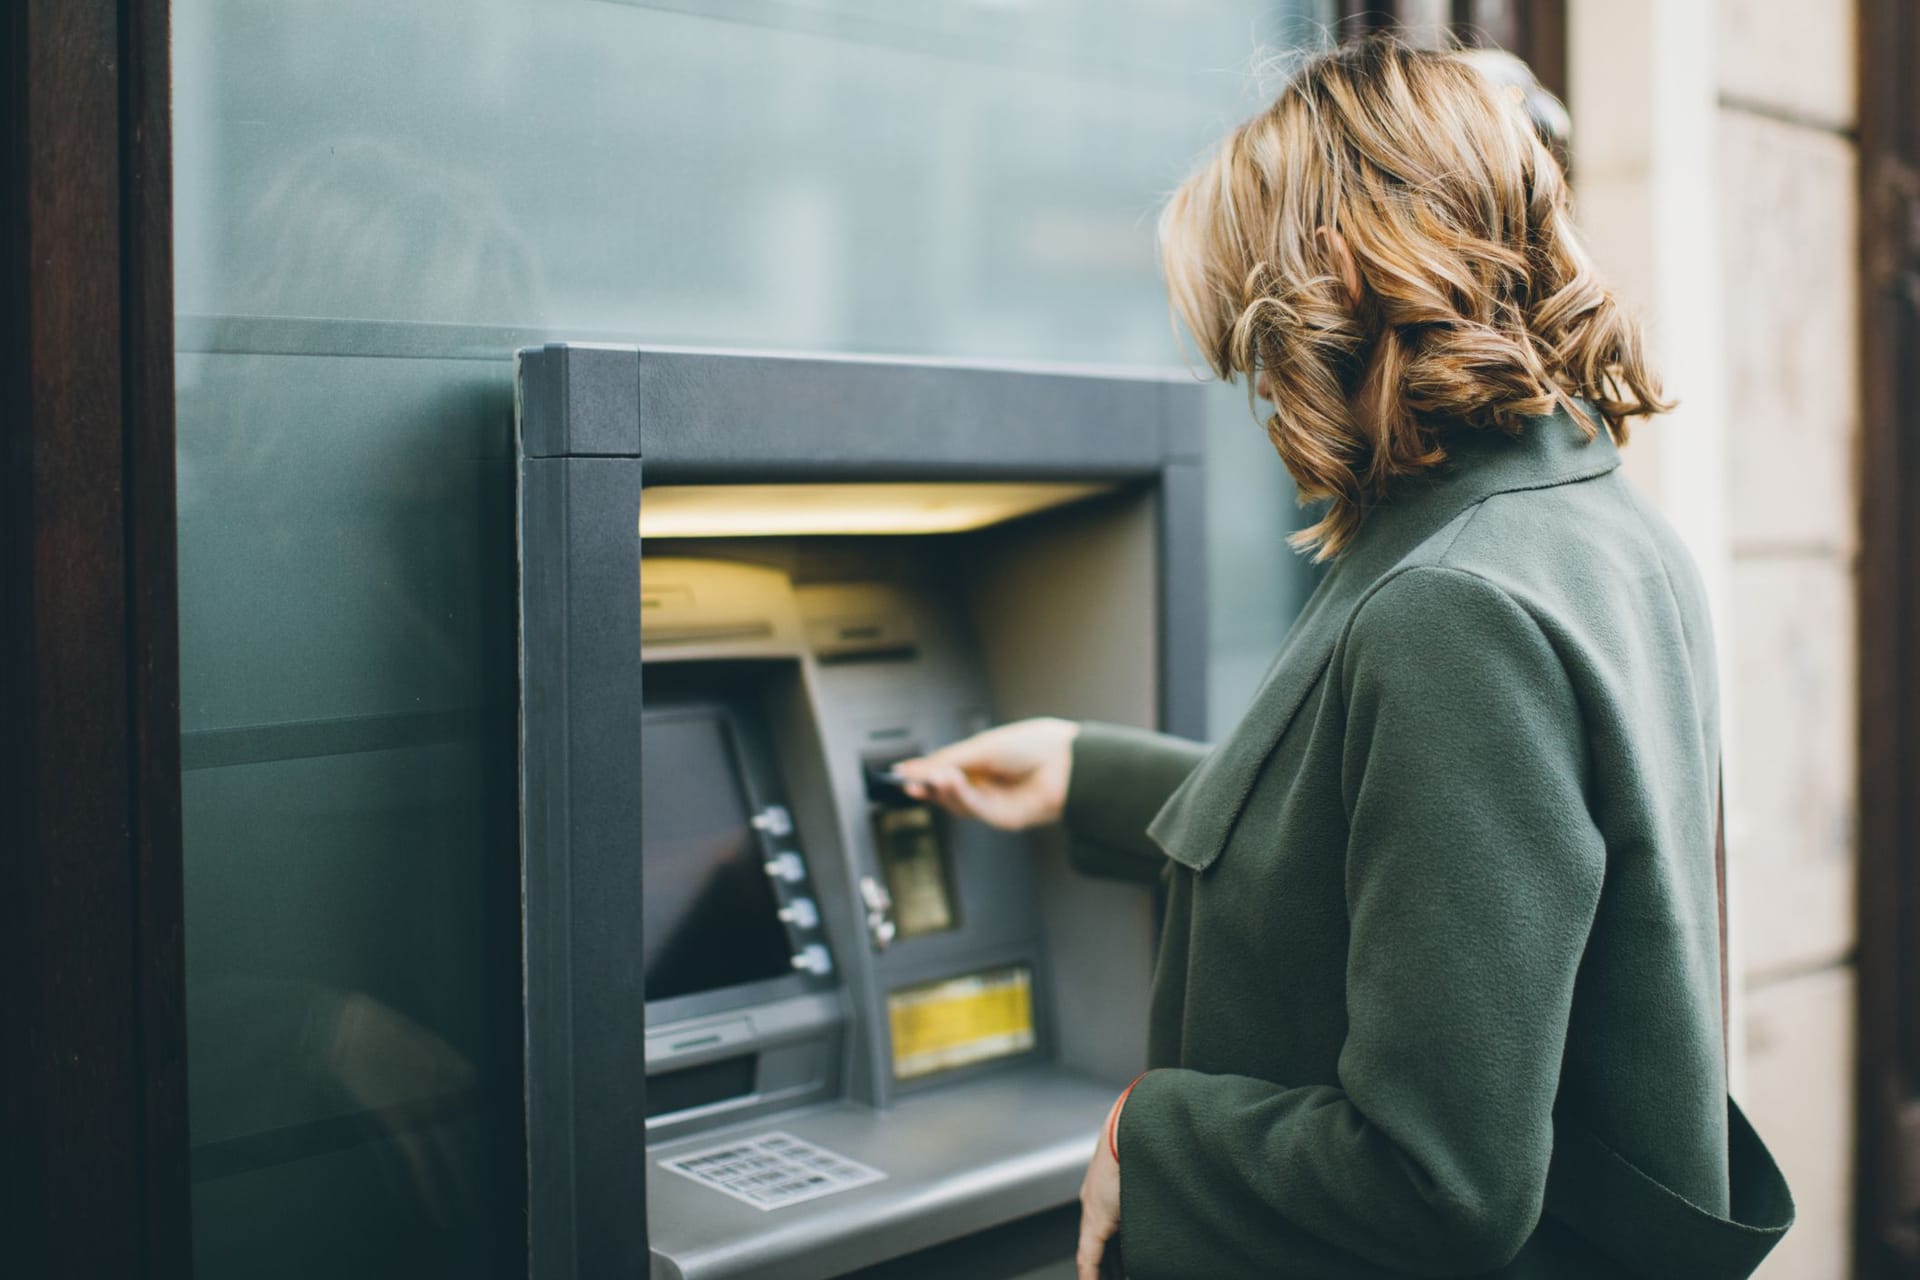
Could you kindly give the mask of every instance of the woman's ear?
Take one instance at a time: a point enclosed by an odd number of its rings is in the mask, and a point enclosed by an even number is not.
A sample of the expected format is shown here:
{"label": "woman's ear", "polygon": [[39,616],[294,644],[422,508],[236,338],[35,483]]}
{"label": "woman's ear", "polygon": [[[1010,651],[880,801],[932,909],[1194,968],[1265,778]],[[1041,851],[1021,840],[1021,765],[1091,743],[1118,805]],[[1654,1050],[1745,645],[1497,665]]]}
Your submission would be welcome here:
{"label": "woman's ear", "polygon": [[1349,305],[1357,307],[1363,296],[1360,276],[1350,248],[1344,237],[1336,230],[1328,226],[1320,226],[1314,233],[1316,242],[1329,259],[1336,275],[1341,279],[1347,290]]}

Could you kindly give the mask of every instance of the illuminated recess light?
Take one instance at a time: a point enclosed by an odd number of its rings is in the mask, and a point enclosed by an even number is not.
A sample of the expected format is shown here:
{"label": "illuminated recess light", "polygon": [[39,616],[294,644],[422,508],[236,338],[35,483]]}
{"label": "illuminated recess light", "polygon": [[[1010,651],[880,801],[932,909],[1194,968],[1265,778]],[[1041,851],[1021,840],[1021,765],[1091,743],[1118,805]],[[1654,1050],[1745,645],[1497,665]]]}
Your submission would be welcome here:
{"label": "illuminated recess light", "polygon": [[927,534],[974,530],[1115,490],[1113,483],[890,482],[753,485],[656,486],[643,490],[638,528],[643,538],[695,538],[806,535]]}

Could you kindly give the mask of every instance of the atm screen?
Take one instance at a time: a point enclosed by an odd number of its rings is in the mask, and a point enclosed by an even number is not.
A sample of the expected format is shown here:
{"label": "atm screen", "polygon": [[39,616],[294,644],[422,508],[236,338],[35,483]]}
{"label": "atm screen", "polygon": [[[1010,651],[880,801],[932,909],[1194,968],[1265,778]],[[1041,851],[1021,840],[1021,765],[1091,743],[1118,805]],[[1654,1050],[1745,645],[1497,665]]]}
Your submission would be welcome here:
{"label": "atm screen", "polygon": [[644,712],[642,745],[643,957],[645,999],[649,1001],[692,995],[792,973],[792,953],[751,819],[751,810],[727,720],[718,709],[696,707]]}

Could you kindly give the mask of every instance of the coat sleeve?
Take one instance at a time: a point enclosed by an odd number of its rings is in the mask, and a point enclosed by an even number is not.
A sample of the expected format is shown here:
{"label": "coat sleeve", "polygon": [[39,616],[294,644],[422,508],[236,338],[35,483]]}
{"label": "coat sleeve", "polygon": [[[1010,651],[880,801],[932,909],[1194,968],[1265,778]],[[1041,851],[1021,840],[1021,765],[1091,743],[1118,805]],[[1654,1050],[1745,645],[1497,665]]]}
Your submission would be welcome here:
{"label": "coat sleeve", "polygon": [[1340,779],[1346,816],[1347,1030],[1334,1083],[1306,1087],[1181,1069],[1154,1071],[1136,1085],[1119,1126],[1124,1256],[1135,1277],[1293,1275],[1332,1277],[1477,1274],[1507,1264],[1538,1225],[1552,1145],[1552,1114],[1577,969],[1599,903],[1605,848],[1586,806],[1587,740],[1568,672],[1536,621],[1495,585],[1458,570],[1424,566],[1389,577],[1358,609],[1330,674],[1346,703]]}
{"label": "coat sleeve", "polygon": [[1085,721],[1075,739],[1064,821],[1070,834],[1073,863],[1089,874],[1146,882],[1156,881],[1167,857],[1146,835],[1146,826],[1203,757],[1208,748],[1189,740],[1147,731]]}

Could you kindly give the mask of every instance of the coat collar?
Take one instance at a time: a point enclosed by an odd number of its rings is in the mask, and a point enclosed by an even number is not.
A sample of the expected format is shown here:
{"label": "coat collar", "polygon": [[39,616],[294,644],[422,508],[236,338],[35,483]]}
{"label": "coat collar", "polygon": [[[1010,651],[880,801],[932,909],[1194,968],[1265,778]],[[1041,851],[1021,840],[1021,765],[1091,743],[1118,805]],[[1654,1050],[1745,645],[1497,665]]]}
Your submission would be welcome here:
{"label": "coat collar", "polygon": [[1202,872],[1220,856],[1259,773],[1322,672],[1349,617],[1371,587],[1463,512],[1497,493],[1557,486],[1598,476],[1621,465],[1617,447],[1595,413],[1583,404],[1582,409],[1600,429],[1590,440],[1569,409],[1531,420],[1518,435],[1473,430],[1447,442],[1451,460],[1437,471],[1415,479],[1367,514],[1352,543],[1333,563],[1296,620],[1243,722],[1184,781],[1148,827],[1148,834],[1176,861]]}

